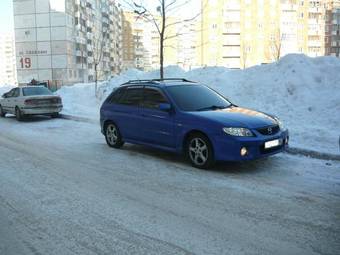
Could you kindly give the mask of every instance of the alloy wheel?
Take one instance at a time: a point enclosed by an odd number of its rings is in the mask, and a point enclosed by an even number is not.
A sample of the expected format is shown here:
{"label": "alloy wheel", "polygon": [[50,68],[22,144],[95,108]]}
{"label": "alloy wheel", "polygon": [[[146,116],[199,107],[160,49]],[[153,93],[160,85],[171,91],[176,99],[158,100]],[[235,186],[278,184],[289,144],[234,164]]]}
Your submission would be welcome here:
{"label": "alloy wheel", "polygon": [[108,143],[113,146],[116,145],[118,138],[118,133],[117,129],[114,124],[109,124],[106,129],[106,135]]}
{"label": "alloy wheel", "polygon": [[195,165],[202,166],[208,161],[209,153],[208,147],[206,143],[203,139],[196,137],[191,140],[189,146],[189,155],[191,160]]}

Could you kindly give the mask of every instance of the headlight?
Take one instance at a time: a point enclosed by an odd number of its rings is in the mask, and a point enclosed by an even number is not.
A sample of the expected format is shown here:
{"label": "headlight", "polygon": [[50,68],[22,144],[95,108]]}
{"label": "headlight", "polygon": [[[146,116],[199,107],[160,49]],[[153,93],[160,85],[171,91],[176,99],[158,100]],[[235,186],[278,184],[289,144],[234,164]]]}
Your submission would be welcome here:
{"label": "headlight", "polygon": [[279,126],[280,130],[284,131],[286,129],[283,123],[279,118],[275,117],[274,118]]}
{"label": "headlight", "polygon": [[223,129],[223,130],[226,134],[234,136],[245,136],[247,137],[254,136],[252,132],[248,129],[246,128],[238,128],[230,127],[226,127],[224,128]]}

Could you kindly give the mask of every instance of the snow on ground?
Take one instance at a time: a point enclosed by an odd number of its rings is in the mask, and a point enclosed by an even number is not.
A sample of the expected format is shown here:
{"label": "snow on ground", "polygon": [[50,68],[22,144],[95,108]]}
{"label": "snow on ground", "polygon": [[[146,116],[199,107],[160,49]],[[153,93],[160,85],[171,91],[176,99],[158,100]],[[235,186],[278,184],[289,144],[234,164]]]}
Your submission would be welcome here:
{"label": "snow on ground", "polygon": [[64,120],[37,117],[18,123],[12,115],[0,120],[0,254],[12,255],[63,254],[219,254],[297,254],[301,255],[338,254],[340,249],[340,236],[339,213],[340,209],[339,162],[329,162],[284,154],[280,154],[269,159],[249,162],[217,165],[211,172],[194,169],[180,157],[166,152],[128,144],[119,150],[109,148],[100,132],[99,125]]}
{"label": "snow on ground", "polygon": [[[284,57],[276,63],[249,68],[245,70],[232,70],[222,67],[210,67],[197,69],[187,72],[175,66],[167,67],[165,71],[166,77],[184,77],[191,80],[202,82],[223,94],[234,103],[241,106],[252,108],[277,115],[285,122],[290,131],[291,137],[291,145],[331,153],[339,153],[340,119],[340,60],[334,57],[309,58],[303,55],[292,54]],[[73,114],[98,119],[101,102],[113,88],[131,79],[141,79],[158,78],[158,71],[149,72],[145,73],[137,70],[130,70],[100,85],[100,99],[94,99],[94,84],[78,84],[74,86],[62,88],[58,93],[63,97],[65,107],[64,113]]]}

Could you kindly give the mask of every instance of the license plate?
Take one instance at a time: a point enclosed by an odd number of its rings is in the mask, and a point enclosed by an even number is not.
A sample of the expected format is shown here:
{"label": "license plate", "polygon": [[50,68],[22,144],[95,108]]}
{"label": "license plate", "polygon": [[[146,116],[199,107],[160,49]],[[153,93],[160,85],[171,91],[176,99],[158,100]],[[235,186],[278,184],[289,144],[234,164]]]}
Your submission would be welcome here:
{"label": "license plate", "polygon": [[280,146],[282,143],[281,139],[277,139],[275,140],[270,141],[266,142],[265,143],[265,149],[267,149],[275,147]]}

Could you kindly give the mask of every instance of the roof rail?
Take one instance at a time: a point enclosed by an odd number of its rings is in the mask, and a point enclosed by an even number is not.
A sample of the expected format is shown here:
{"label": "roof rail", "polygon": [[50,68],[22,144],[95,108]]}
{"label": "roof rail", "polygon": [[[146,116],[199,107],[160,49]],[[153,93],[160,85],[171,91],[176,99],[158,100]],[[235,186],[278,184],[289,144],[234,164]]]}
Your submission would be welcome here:
{"label": "roof rail", "polygon": [[152,79],[152,81],[177,81],[190,82],[194,82],[183,78],[164,78],[162,79]]}
{"label": "roof rail", "polygon": [[129,80],[129,81],[122,84],[123,85],[131,84],[140,83],[150,83],[151,82],[152,84],[153,80],[149,79],[150,80],[145,79],[143,80]]}
{"label": "roof rail", "polygon": [[122,84],[123,85],[143,83],[153,83],[165,81],[176,81],[189,82],[194,83],[194,81],[192,81],[182,78],[166,78],[162,79],[150,79],[134,80],[129,80],[129,81]]}

